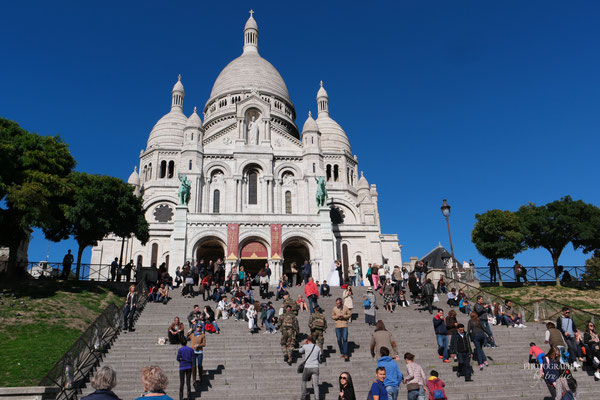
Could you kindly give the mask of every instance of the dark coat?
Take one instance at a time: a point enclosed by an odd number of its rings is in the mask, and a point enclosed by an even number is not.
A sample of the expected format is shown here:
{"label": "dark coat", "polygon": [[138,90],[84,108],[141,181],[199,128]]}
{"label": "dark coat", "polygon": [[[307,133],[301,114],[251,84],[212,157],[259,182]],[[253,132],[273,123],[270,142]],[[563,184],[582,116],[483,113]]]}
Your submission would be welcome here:
{"label": "dark coat", "polygon": [[450,354],[454,354],[463,353],[472,354],[472,351],[470,343],[470,336],[466,330],[462,338],[457,331],[452,334],[449,350]]}
{"label": "dark coat", "polygon": [[109,390],[97,390],[82,398],[80,399],[83,400],[120,400],[120,398],[113,392]]}
{"label": "dark coat", "polygon": [[446,335],[449,333],[448,332],[445,321],[443,318],[438,318],[437,314],[434,318],[433,316],[433,321],[434,329],[436,334],[441,334]]}

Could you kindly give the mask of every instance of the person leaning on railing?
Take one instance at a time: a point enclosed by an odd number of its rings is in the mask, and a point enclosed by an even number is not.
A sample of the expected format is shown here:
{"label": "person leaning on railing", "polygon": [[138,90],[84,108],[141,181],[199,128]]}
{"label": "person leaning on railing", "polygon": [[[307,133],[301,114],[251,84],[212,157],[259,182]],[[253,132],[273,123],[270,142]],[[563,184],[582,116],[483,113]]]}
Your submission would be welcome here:
{"label": "person leaning on railing", "polygon": [[112,390],[117,384],[117,378],[116,371],[110,366],[106,365],[98,369],[91,380],[91,384],[95,391],[84,397],[80,400],[119,400],[119,398]]}

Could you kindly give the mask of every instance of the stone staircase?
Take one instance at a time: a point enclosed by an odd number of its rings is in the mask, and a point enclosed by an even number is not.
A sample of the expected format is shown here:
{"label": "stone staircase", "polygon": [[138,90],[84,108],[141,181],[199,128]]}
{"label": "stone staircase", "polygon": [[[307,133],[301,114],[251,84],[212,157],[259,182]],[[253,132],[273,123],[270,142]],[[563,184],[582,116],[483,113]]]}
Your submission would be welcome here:
{"label": "stone staircase", "polygon": [[[382,319],[397,341],[400,354],[411,351],[428,376],[431,369],[437,370],[446,384],[446,392],[449,399],[542,399],[550,394],[544,384],[536,378],[535,369],[525,369],[528,358],[529,342],[534,341],[544,349],[543,341],[545,326],[526,321],[527,328],[492,327],[499,348],[485,349],[490,365],[481,372],[473,361],[473,382],[466,382],[452,371],[456,363],[444,364],[438,357],[431,315],[427,312],[418,312],[413,304],[407,308],[397,308],[394,313],[384,312],[381,296],[377,295],[379,308],[376,319]],[[263,334],[264,330],[249,336],[246,321],[218,320],[221,335],[207,335],[207,345],[204,351],[204,381],[194,396],[209,399],[299,399],[301,375],[296,372],[297,359],[291,367],[284,363],[280,345],[280,334]],[[138,319],[135,332],[121,333],[101,364],[114,366],[118,374],[118,385],[114,391],[123,400],[135,399],[143,392],[140,369],[147,365],[160,365],[169,377],[168,394],[177,400],[179,383],[178,364],[175,359],[179,345],[157,345],[157,337],[167,337],[167,328],[176,315],[185,321],[194,304],[205,305],[200,296],[193,299],[183,298],[176,289],[168,306],[158,303],[148,304]],[[373,328],[365,324],[362,305],[365,288],[355,289],[354,301],[356,318],[349,326],[349,338],[351,353],[350,362],[345,362],[339,355],[333,321],[329,318],[337,296],[341,296],[341,288],[332,288],[332,297],[318,300],[320,305],[326,310],[329,328],[325,336],[325,363],[321,364],[320,373],[321,398],[338,399],[338,375],[345,370],[351,374],[358,399],[366,398],[375,374],[376,359],[371,359],[369,345]],[[579,383],[578,400],[599,399],[600,382],[594,382],[593,371],[581,370],[574,373]],[[308,333],[308,312],[300,312],[299,319],[301,333]],[[406,398],[406,386],[401,384],[399,398]],[[293,298],[304,291],[294,287],[291,291]],[[82,396],[94,391],[89,384],[82,392]],[[448,311],[443,295],[442,301],[436,304]],[[467,317],[459,312],[459,322],[466,323]],[[406,373],[405,362],[400,360],[401,370]],[[274,302],[279,307],[282,301]]]}

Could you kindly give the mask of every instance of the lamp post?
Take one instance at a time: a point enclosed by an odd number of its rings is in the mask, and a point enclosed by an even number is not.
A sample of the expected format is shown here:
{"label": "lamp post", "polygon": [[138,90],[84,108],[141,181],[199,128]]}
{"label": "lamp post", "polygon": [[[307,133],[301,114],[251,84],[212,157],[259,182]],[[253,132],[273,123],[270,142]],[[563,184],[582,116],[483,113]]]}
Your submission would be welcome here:
{"label": "lamp post", "polygon": [[449,222],[450,212],[451,206],[447,203],[447,199],[443,199],[443,203],[441,207],[441,209],[442,213],[446,220],[447,224],[448,231],[450,243],[452,259],[452,264],[454,267],[454,254],[452,241],[450,227]]}

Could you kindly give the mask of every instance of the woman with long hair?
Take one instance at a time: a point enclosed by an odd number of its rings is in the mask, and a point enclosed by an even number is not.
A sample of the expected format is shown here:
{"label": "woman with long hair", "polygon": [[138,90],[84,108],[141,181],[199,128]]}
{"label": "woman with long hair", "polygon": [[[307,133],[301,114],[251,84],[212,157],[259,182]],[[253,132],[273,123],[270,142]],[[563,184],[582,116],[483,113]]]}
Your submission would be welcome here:
{"label": "woman with long hair", "polygon": [[340,392],[337,400],[356,400],[356,396],[355,396],[353,384],[351,376],[348,372],[342,372],[339,377],[339,388]]}
{"label": "woman with long hair", "polygon": [[543,360],[543,364],[541,366],[541,373],[551,395],[552,399],[556,398],[556,382],[558,379],[560,374],[559,370],[560,358],[560,352],[557,347],[551,346],[549,350],[546,354]]}
{"label": "woman with long hair", "polygon": [[487,358],[483,350],[483,347],[485,340],[486,335],[492,336],[491,335],[488,329],[479,319],[476,312],[470,312],[470,319],[467,326],[467,329],[470,335],[471,339],[475,345],[475,357],[477,358],[480,370],[483,370],[484,366],[488,366]]}
{"label": "woman with long hair", "polygon": [[586,323],[586,328],[583,337],[584,343],[588,350],[591,359],[593,364],[597,369],[594,375],[596,379],[600,379],[600,339],[598,334],[595,329],[595,325],[592,321],[588,320]]}
{"label": "woman with long hair", "polygon": [[349,309],[351,316],[350,320],[347,322],[351,323],[352,322],[353,314],[353,293],[352,289],[350,285],[348,285],[346,289],[343,292],[342,297],[344,305],[345,306]]}

